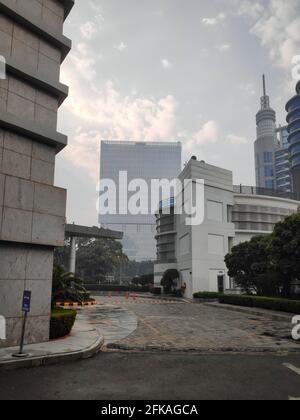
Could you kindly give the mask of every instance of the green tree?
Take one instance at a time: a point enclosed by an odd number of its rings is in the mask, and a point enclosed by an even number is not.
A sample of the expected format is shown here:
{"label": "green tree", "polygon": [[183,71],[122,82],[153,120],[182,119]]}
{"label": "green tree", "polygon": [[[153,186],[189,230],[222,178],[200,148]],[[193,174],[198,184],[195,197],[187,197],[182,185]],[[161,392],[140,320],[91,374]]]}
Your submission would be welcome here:
{"label": "green tree", "polygon": [[104,239],[100,239],[98,240],[81,241],[78,243],[77,256],[77,266],[76,270],[86,283],[95,283],[103,281],[106,275],[116,275],[119,271],[120,265],[128,263],[128,257],[123,252],[122,244],[116,240]]}
{"label": "green tree", "polygon": [[266,236],[258,236],[254,237],[248,242],[241,243],[233,248],[230,254],[225,257],[225,262],[228,269],[228,273],[230,277],[234,278],[236,285],[241,288],[242,291],[250,294],[255,293],[262,296],[278,296],[280,293],[280,280],[274,269],[270,256],[270,251],[271,235]]}
{"label": "green tree", "polygon": [[[104,280],[106,275],[114,275],[118,276],[120,273],[120,266],[126,266],[128,263],[128,258],[123,252],[122,245],[119,241],[108,239],[101,239],[97,240],[93,239],[77,239],[77,250],[76,273],[87,283],[98,283]],[[70,250],[70,240],[66,240],[64,247],[55,249],[54,260],[55,264],[62,267],[66,272],[69,268]]]}
{"label": "green tree", "polygon": [[170,269],[165,272],[161,281],[161,286],[165,287],[164,288],[165,293],[170,293],[172,290],[173,285],[174,287],[174,281],[179,278],[179,274],[177,270],[175,269]]}
{"label": "green tree", "polygon": [[277,223],[271,237],[270,250],[271,257],[276,271],[280,277],[282,284],[282,297],[290,297],[291,293],[291,284],[296,280],[300,280],[300,213],[296,213],[288,217],[282,222]]}
{"label": "green tree", "polygon": [[139,277],[145,275],[152,274],[154,277],[154,262],[152,261],[142,261],[140,262],[131,260],[124,264],[122,268],[123,268],[123,275],[132,279],[136,277]]}
{"label": "green tree", "polygon": [[139,276],[134,277],[132,280],[132,284],[136,285],[137,286],[148,286],[153,285],[154,281],[154,274],[152,273],[150,274],[146,274]]}

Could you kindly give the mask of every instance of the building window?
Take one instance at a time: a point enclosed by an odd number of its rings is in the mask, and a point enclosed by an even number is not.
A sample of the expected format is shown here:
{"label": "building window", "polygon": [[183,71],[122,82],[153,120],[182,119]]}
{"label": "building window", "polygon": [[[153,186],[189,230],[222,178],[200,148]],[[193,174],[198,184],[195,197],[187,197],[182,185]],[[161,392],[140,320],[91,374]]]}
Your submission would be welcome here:
{"label": "building window", "polygon": [[232,247],[233,249],[234,242],[234,238],[230,237],[228,239],[228,253],[231,253]]}
{"label": "building window", "polygon": [[265,169],[265,177],[274,177],[274,171],[272,166],[265,166],[264,171]]}
{"label": "building window", "polygon": [[264,163],[273,163],[273,153],[271,152],[264,152]]}
{"label": "building window", "polygon": [[265,184],[265,188],[272,189],[274,189],[274,181],[270,180],[268,181],[266,181]]}
{"label": "building window", "polygon": [[233,210],[233,206],[231,205],[227,205],[227,221],[228,223],[232,223],[233,219],[232,216]]}
{"label": "building window", "polygon": [[208,219],[212,221],[221,222],[223,221],[223,204],[219,202],[210,201],[210,199],[207,203],[207,211]]}
{"label": "building window", "polygon": [[181,238],[180,237],[179,247],[180,251],[180,255],[183,256],[188,255],[190,252],[190,235],[188,234]]}

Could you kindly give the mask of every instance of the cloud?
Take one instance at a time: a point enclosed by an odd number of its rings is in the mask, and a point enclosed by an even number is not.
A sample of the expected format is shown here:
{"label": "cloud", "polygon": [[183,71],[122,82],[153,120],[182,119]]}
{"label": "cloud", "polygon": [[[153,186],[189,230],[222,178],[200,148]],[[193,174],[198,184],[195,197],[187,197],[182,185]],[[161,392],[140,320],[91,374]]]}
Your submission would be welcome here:
{"label": "cloud", "polygon": [[167,59],[163,59],[162,58],[161,63],[164,69],[168,69],[172,67],[172,66],[171,62]]}
{"label": "cloud", "polygon": [[80,27],[80,31],[82,38],[87,39],[85,40],[90,40],[98,33],[98,29],[97,25],[93,22],[91,21],[87,21],[87,22],[81,25]]}
{"label": "cloud", "polygon": [[[90,48],[85,42],[81,42],[74,46],[69,56],[67,61],[63,67],[62,78],[66,84],[70,86],[72,92],[73,86],[73,82],[76,87],[76,80],[82,79],[91,82],[95,79],[97,74],[96,67],[97,62],[103,58],[100,53],[96,53],[90,49]],[[76,72],[76,75],[73,73]]]}
{"label": "cloud", "polygon": [[256,2],[252,0],[244,0],[241,2],[238,0],[239,2],[239,6],[238,13],[241,15],[247,15],[254,19],[258,19],[262,14],[264,11],[264,6],[258,2]]}
{"label": "cloud", "polygon": [[92,180],[97,181],[99,178],[99,166],[100,146],[100,142],[103,138],[99,132],[92,130],[85,130],[81,127],[79,127],[70,142],[67,148],[64,150],[62,155],[72,162],[75,167],[82,169],[87,173]]}
{"label": "cloud", "polygon": [[102,13],[102,7],[97,4],[92,0],[90,0],[88,3],[89,6],[93,12],[94,19],[98,21],[99,23],[103,23],[105,21],[104,17]]}
{"label": "cloud", "polygon": [[245,145],[249,143],[249,141],[246,137],[242,136],[240,136],[233,134],[228,134],[226,137],[226,141],[234,145]]}
{"label": "cloud", "polygon": [[226,52],[230,50],[231,49],[231,45],[229,44],[220,44],[222,45],[217,45],[216,48],[219,52]]}
{"label": "cloud", "polygon": [[214,26],[223,21],[226,19],[226,14],[224,13],[219,13],[216,17],[208,18],[207,17],[202,19],[202,23],[205,25],[210,26]]}
{"label": "cloud", "polygon": [[238,6],[238,14],[248,16],[252,23],[250,33],[256,36],[260,41],[262,46],[268,49],[270,58],[275,65],[287,69],[291,69],[291,65],[292,57],[300,52],[300,38],[299,34],[300,22],[300,18],[299,14],[300,8],[300,4],[299,0],[271,0],[265,1],[261,0],[253,3],[247,0],[235,2]]}
{"label": "cloud", "polygon": [[244,83],[239,85],[239,89],[245,93],[249,96],[253,96],[257,94],[256,90],[253,84],[254,83]]}
{"label": "cloud", "polygon": [[219,131],[216,121],[211,120],[207,122],[202,126],[202,127],[193,137],[195,141],[199,144],[208,143],[206,142],[215,143],[218,141]]}
{"label": "cloud", "polygon": [[127,48],[127,45],[123,42],[122,42],[116,46],[116,49],[120,51],[120,52],[124,52]]}
{"label": "cloud", "polygon": [[108,80],[103,84],[99,84],[96,76],[95,63],[91,52],[85,44],[78,46],[63,70],[65,80],[71,87],[69,97],[64,104],[64,112],[77,128],[76,132],[69,136],[69,145],[62,153],[65,158],[70,160],[75,166],[84,169],[93,180],[98,179],[99,165],[99,152],[100,140],[105,139],[143,141],[162,141],[177,138],[175,129],[177,102],[171,94],[158,99],[143,97],[137,97],[137,93],[126,95],[122,94],[115,86],[113,82]]}
{"label": "cloud", "polygon": [[[214,120],[209,120],[203,124],[200,130],[193,134],[190,139],[184,143],[184,149],[187,151],[195,150],[197,147],[201,146],[201,151],[204,152],[209,150],[210,156],[215,156],[216,144],[221,145],[226,145],[230,146],[243,145],[249,144],[249,140],[245,137],[231,133],[226,135],[221,135],[222,131],[220,128],[218,123]],[[183,131],[183,136],[187,138],[187,133]]]}

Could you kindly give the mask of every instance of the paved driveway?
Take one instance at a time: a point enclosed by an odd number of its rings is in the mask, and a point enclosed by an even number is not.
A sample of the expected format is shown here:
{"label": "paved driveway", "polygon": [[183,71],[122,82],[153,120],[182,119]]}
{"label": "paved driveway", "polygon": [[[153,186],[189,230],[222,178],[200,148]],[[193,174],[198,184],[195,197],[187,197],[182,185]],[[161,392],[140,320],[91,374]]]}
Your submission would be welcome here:
{"label": "paved driveway", "polygon": [[[119,339],[110,339],[107,346],[112,349],[137,350],[198,351],[221,351],[225,350],[235,351],[300,351],[300,345],[291,339],[291,322],[275,321],[265,316],[257,316],[220,309],[202,304],[187,303],[182,301],[173,301],[167,302],[162,300],[137,298],[134,300],[121,297],[97,297],[98,302],[102,308],[109,308],[111,313],[119,311],[118,307],[127,314],[126,318],[131,317],[131,325],[133,325],[133,313],[137,320],[137,328],[132,328],[133,332],[125,334]],[[109,335],[109,329],[106,324],[106,331]]]}

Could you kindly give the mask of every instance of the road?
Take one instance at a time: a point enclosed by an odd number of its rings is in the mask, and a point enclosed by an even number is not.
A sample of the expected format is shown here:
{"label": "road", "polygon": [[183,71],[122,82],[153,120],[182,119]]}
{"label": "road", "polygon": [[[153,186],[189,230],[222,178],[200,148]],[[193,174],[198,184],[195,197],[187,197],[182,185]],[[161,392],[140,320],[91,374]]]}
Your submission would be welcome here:
{"label": "road", "polygon": [[[0,371],[0,400],[64,399],[77,400],[131,400],[150,399],[193,400],[284,400],[300,398],[300,355],[286,356],[287,357],[272,355],[239,355],[235,354],[213,355],[150,353],[115,353],[103,352],[93,359],[53,366],[13,371]],[[289,367],[283,366],[287,363]]]}
{"label": "road", "polygon": [[[299,345],[291,339],[291,321],[275,321],[265,316],[256,316],[229,311],[200,304],[190,304],[179,301],[168,302],[157,299],[145,299],[141,297],[127,299],[120,297],[97,297],[98,305],[85,311],[91,323],[103,332],[107,348],[93,359],[64,364],[17,371],[0,371],[0,399],[19,399],[26,400],[35,399],[110,400],[242,400],[284,400],[300,398],[300,360]],[[113,348],[121,349],[125,346],[126,352],[109,350],[111,343]],[[224,352],[225,349],[236,350]]]}

